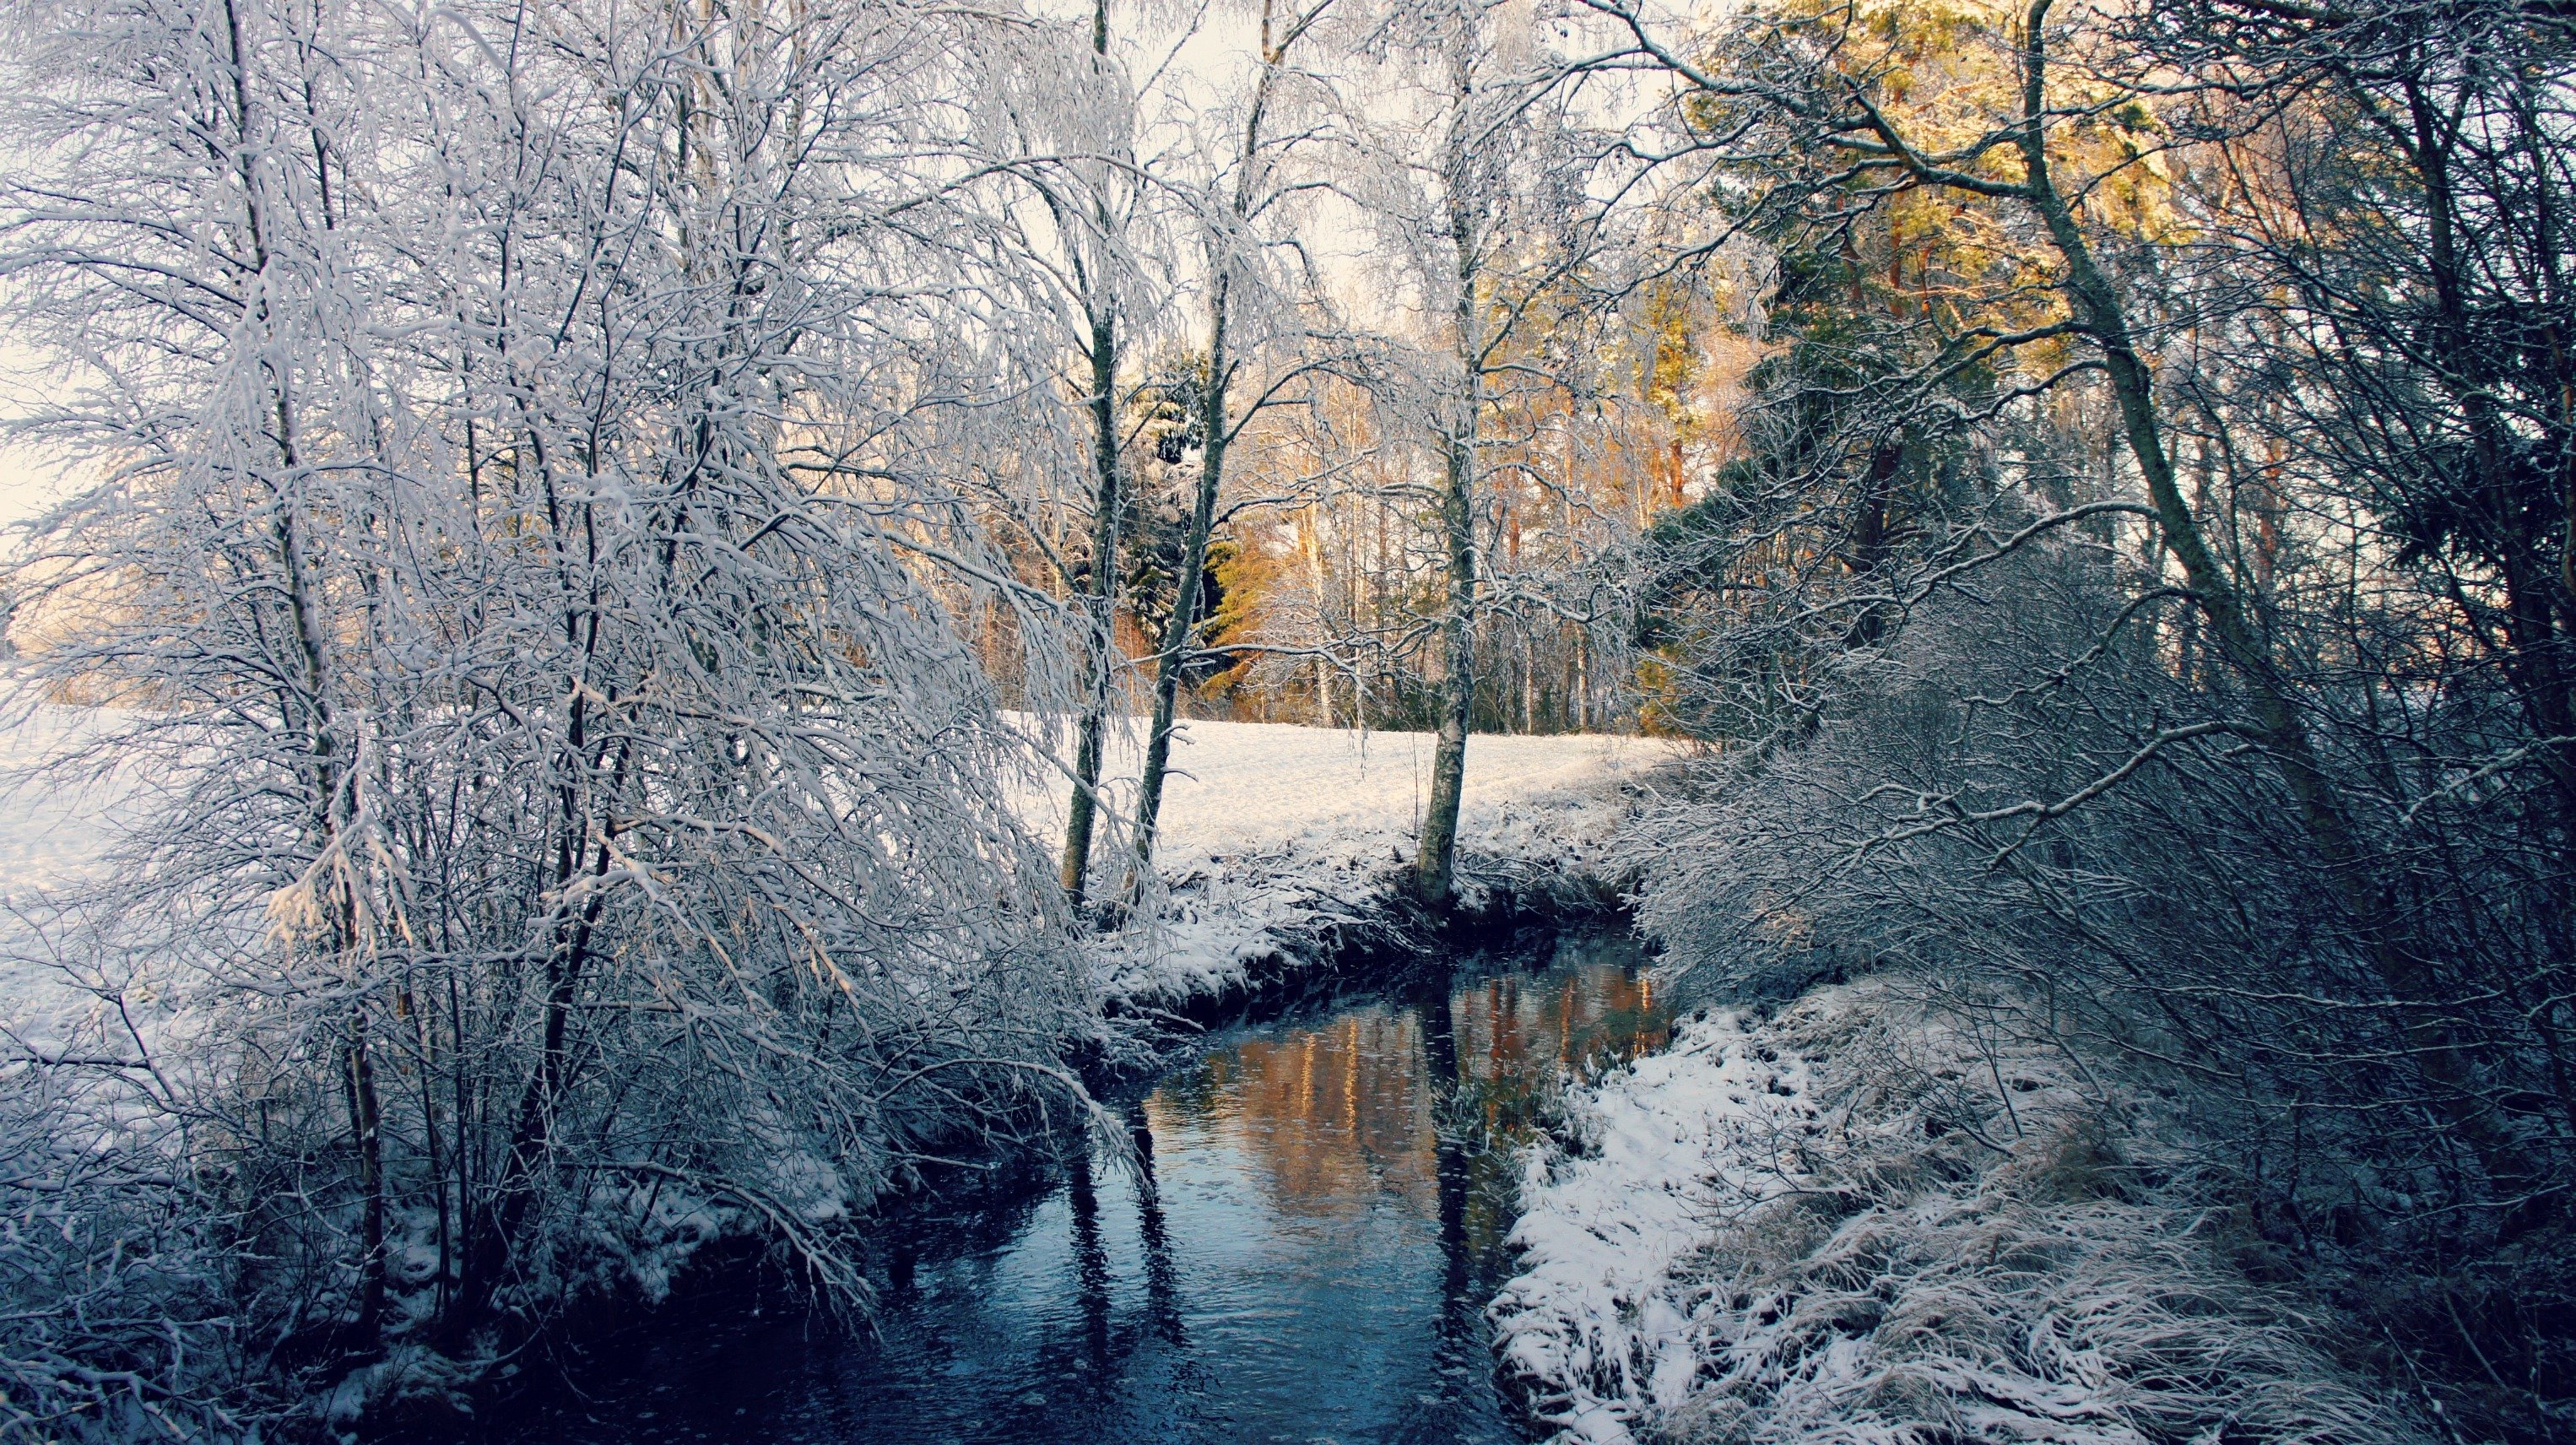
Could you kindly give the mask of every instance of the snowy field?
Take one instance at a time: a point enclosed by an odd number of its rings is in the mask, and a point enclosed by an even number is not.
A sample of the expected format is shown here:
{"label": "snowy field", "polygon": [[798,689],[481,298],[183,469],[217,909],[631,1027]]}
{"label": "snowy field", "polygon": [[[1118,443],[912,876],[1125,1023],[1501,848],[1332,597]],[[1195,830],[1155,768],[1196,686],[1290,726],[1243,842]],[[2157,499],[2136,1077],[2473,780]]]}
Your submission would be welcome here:
{"label": "snowy field", "polygon": [[[1187,853],[1260,848],[1351,833],[1411,838],[1428,790],[1436,739],[1430,733],[1358,732],[1287,725],[1192,721],[1177,728],[1160,827],[1167,866],[1178,865]],[[1649,739],[1595,735],[1527,736],[1472,736],[1461,838],[1499,825],[1506,813],[1538,802],[1593,795],[1670,754],[1669,745]],[[1129,816],[1141,754],[1142,723],[1135,722],[1114,742],[1107,771],[1114,813]],[[1058,788],[1048,831],[1055,829],[1068,789]]]}
{"label": "snowy field", "polygon": [[[1194,721],[1179,725],[1161,820],[1166,866],[1196,866],[1195,854],[1230,854],[1347,838],[1405,840],[1407,855],[1428,787],[1435,740],[1430,734],[1328,730],[1289,725]],[[1578,800],[1598,798],[1672,752],[1666,743],[1622,736],[1472,737],[1461,838],[1497,839],[1515,816],[1556,813]],[[0,897],[11,896],[85,866],[101,844],[107,798],[55,788],[40,782],[0,789]],[[0,776],[12,777],[77,736],[84,718],[76,709],[44,708],[28,726],[0,730]],[[1119,827],[1132,810],[1142,726],[1131,726],[1112,742],[1106,791]],[[1060,835],[1065,786],[1030,811],[1032,825],[1049,841]],[[1100,857],[1110,859],[1113,845],[1105,832]]]}
{"label": "snowy field", "polygon": [[75,708],[42,707],[25,725],[0,730],[0,803],[0,899],[15,898],[86,866],[101,847],[112,797],[59,787],[50,779],[24,777],[25,770],[79,740],[86,715]]}
{"label": "snowy field", "polygon": [[[1411,859],[1436,747],[1432,734],[1329,730],[1287,725],[1197,721],[1183,724],[1173,750],[1156,861],[1170,891],[1157,935],[1112,949],[1103,960],[1104,985],[1111,994],[1172,1003],[1238,982],[1249,962],[1336,918],[1359,919],[1369,912],[1384,875]],[[1459,832],[1459,894],[1472,906],[1496,883],[1518,877],[1588,874],[1629,811],[1628,791],[1675,753],[1674,745],[1652,739],[1596,735],[1522,736],[1472,736]],[[1142,725],[1115,737],[1106,769],[1111,813],[1130,818]],[[1095,856],[1095,888],[1115,887],[1126,836],[1122,824]],[[1050,836],[1058,832],[1069,785],[1030,809],[1033,823]]]}
{"label": "snowy field", "polygon": [[54,1041],[64,1010],[84,1007],[86,1002],[64,992],[54,971],[26,961],[20,941],[29,936],[22,912],[47,888],[71,881],[95,866],[122,790],[116,785],[76,788],[29,770],[82,741],[90,720],[84,710],[41,706],[21,727],[0,729],[0,1028],[39,1044]]}

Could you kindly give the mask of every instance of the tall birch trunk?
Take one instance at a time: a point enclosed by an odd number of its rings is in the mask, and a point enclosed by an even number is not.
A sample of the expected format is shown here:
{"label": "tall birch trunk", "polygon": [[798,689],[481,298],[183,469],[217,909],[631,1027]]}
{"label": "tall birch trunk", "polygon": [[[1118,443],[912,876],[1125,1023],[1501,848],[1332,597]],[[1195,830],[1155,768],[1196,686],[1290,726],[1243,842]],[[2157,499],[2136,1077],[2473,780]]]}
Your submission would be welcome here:
{"label": "tall birch trunk", "polygon": [[1073,783],[1060,881],[1068,904],[1078,908],[1084,903],[1089,862],[1098,809],[1098,791],[1113,675],[1117,518],[1120,495],[1114,392],[1117,357],[1114,319],[1103,301],[1093,315],[1090,347],[1096,496],[1093,535],[1093,574],[1085,608],[1089,631],[1084,712],[1079,724]]}
{"label": "tall birch trunk", "polygon": [[[1227,256],[1211,246],[1210,343],[1207,380],[1201,400],[1202,461],[1175,600],[1158,656],[1154,709],[1141,773],[1135,834],[1135,870],[1127,889],[1132,898],[1153,860],[1180,683],[1193,649],[1205,560],[1231,436],[1228,397],[1233,362],[1228,348],[1231,275]],[[1288,35],[1274,39],[1274,5],[1265,0],[1260,17],[1259,40],[1262,66],[1244,128],[1231,211],[1238,231],[1247,221],[1252,209],[1254,177],[1270,97],[1290,46],[1321,7],[1291,26]]]}
{"label": "tall birch trunk", "polygon": [[1214,278],[1211,302],[1211,338],[1208,379],[1202,399],[1203,452],[1197,490],[1186,537],[1176,595],[1159,651],[1153,714],[1141,773],[1135,832],[1135,868],[1128,890],[1132,898],[1152,864],[1181,678],[1192,651],[1207,547],[1222,478],[1227,444],[1227,320],[1228,278],[1221,267]]}
{"label": "tall birch trunk", "polygon": [[[1118,509],[1121,501],[1115,391],[1118,357],[1114,302],[1108,291],[1107,255],[1091,278],[1089,350],[1096,492],[1091,583],[1086,609],[1090,635],[1085,682],[1085,710],[1079,722],[1073,784],[1061,870],[1061,885],[1068,904],[1078,910],[1085,900],[1089,862],[1098,809],[1098,790],[1114,672],[1114,608]],[[1097,0],[1093,36],[1095,64],[1105,69],[1108,40],[1107,0]],[[1104,241],[1111,225],[1105,198],[1096,203],[1095,220]]]}
{"label": "tall birch trunk", "polygon": [[1444,667],[1440,717],[1429,799],[1422,823],[1415,867],[1415,892],[1426,905],[1445,908],[1452,893],[1455,845],[1474,695],[1472,616],[1478,582],[1474,542],[1474,493],[1481,408],[1481,362],[1476,287],[1478,271],[1474,219],[1466,193],[1466,85],[1461,82],[1461,111],[1452,142],[1448,204],[1457,271],[1455,336],[1460,367],[1458,409],[1446,431],[1440,513],[1450,596],[1441,627]]}

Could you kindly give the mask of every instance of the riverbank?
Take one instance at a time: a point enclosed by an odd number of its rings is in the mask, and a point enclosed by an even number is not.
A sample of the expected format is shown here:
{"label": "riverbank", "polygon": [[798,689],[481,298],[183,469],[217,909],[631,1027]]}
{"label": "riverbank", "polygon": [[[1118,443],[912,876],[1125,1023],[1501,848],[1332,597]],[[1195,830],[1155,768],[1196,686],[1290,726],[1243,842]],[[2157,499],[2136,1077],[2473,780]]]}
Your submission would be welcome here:
{"label": "riverbank", "polygon": [[1667,1029],[1633,941],[1624,932],[1522,940],[1510,950],[1444,956],[1201,1038],[1155,1074],[1100,1092],[1115,1124],[1106,1134],[1069,1134],[1019,1190],[973,1194],[941,1189],[873,1229],[870,1280],[876,1302],[865,1328],[815,1316],[781,1293],[710,1302],[574,1352],[572,1378],[530,1378],[524,1397],[484,1426],[490,1445],[676,1445],[704,1439],[754,1445],[901,1440],[936,1445],[1048,1445],[1054,1441],[1431,1440],[1513,1445],[1525,1439],[1514,1401],[1495,1383],[1483,1309],[1515,1264],[1506,1246],[1520,1145],[1569,1062],[1599,1069],[1660,1045]]}
{"label": "riverbank", "polygon": [[[1149,918],[1096,944],[1097,986],[1112,1013],[1168,1013],[1199,1021],[1228,1016],[1246,1000],[1355,959],[1428,946],[1433,925],[1403,894],[1400,874],[1410,864],[1436,740],[1429,734],[1328,730],[1288,725],[1193,721],[1178,731],[1156,855],[1162,890]],[[1460,816],[1456,900],[1444,927],[1506,926],[1519,916],[1559,921],[1616,907],[1623,883],[1608,867],[1610,844],[1633,818],[1651,775],[1678,755],[1672,744],[1624,735],[1473,737]],[[1124,817],[1141,755],[1141,727],[1114,728],[1103,773],[1110,814]],[[1058,831],[1067,789],[1061,786],[1023,809],[1040,837]]]}
{"label": "riverbank", "polygon": [[1812,1442],[1915,1439],[2113,1445],[2220,1438],[2394,1443],[2426,1438],[2382,1391],[2346,1376],[2320,1346],[2317,1320],[2246,1267],[2259,1242],[2213,1196],[2191,1162],[2201,1156],[2164,1098],[2112,1084],[2069,1054],[2008,1044],[1920,1004],[1890,978],[1816,988],[1780,1010],[1707,1010],[1682,1025],[1672,1048],[1567,1096],[1557,1138],[1529,1155],[1514,1239],[1521,1265],[1490,1311],[1504,1371],[1562,1443],[1621,1445],[1633,1440]]}

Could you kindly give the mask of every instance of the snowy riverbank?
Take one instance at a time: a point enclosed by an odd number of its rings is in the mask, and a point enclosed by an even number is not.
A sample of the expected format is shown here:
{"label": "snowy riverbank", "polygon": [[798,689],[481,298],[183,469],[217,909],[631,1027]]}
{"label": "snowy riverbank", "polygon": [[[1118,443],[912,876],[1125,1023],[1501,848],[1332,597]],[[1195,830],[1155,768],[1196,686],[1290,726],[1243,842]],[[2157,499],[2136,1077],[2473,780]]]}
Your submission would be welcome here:
{"label": "snowy riverbank", "polygon": [[[1393,869],[1410,859],[1434,750],[1432,735],[1201,721],[1185,723],[1175,745],[1156,862],[1167,890],[1156,926],[1104,948],[1100,957],[1103,995],[1125,1003],[1171,1008],[1239,990],[1262,962],[1315,952],[1323,939],[1377,926],[1388,916]],[[1638,780],[1675,755],[1672,745],[1649,739],[1604,735],[1472,737],[1459,835],[1461,907],[1479,911],[1506,891],[1520,897],[1594,888],[1606,848],[1633,810]],[[1114,739],[1106,771],[1111,812],[1122,817],[1130,810],[1142,729],[1131,728]],[[1031,824],[1046,836],[1059,827],[1065,789],[1030,809]]]}
{"label": "snowy riverbank", "polygon": [[2391,1442],[2424,1438],[2380,1393],[2338,1371],[2297,1302],[2253,1283],[2228,1253],[2247,1243],[2194,1177],[2181,1128],[2158,1098],[2102,1084],[2064,1054],[2006,1045],[1945,1021],[1885,979],[1815,989],[1770,1019],[1712,1010],[1683,1025],[1671,1049],[1569,1094],[1557,1138],[1529,1158],[1515,1235],[1523,1269],[1491,1307],[1502,1367],[1563,1445],[1622,1445],[1630,1440],[1812,1442],[1949,1440],[2099,1445],[2214,1438]]}
{"label": "snowy riverbank", "polygon": [[1774,1164],[1785,1147],[1818,1130],[1812,1070],[1802,1057],[1782,1053],[1773,1034],[1731,1010],[1697,1016],[1680,1027],[1670,1048],[1568,1096],[1558,1143],[1531,1150],[1521,1190],[1521,1218],[1512,1236],[1523,1268],[1492,1306],[1500,1368],[1525,1391],[1535,1412],[1581,1442],[1625,1441],[1632,1420],[1682,1403],[1698,1367],[1694,1344],[1703,1313],[1686,1266],[1704,1246],[1715,1222],[1767,1200],[1783,1186]]}

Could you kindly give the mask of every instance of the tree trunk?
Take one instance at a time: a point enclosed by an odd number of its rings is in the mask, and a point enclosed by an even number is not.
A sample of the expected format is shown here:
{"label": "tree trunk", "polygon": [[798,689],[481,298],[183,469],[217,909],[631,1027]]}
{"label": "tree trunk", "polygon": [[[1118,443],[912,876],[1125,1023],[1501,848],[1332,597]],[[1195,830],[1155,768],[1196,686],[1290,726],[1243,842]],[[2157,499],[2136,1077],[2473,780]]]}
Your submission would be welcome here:
{"label": "tree trunk", "polygon": [[[1067,903],[1078,911],[1085,899],[1088,865],[1098,806],[1097,794],[1114,671],[1114,612],[1118,510],[1120,501],[1115,387],[1118,356],[1113,298],[1108,294],[1107,258],[1104,254],[1099,273],[1091,277],[1090,320],[1091,405],[1094,427],[1095,509],[1091,587],[1087,608],[1089,631],[1084,710],[1079,723],[1073,785],[1060,880]],[[1093,35],[1095,64],[1105,67],[1108,41],[1107,0],[1096,0]],[[1103,238],[1111,228],[1105,199],[1094,212]]]}
{"label": "tree trunk", "polygon": [[353,1144],[356,1153],[361,1195],[361,1237],[364,1254],[360,1300],[360,1328],[372,1331],[383,1317],[390,1263],[386,1248],[386,1194],[381,1133],[381,1106],[368,1045],[364,1008],[354,1008],[351,1014],[348,1039],[344,1047],[345,1081]]}
{"label": "tree trunk", "polygon": [[1116,573],[1117,513],[1120,500],[1114,389],[1117,357],[1114,320],[1103,300],[1093,315],[1090,347],[1096,493],[1091,586],[1086,609],[1089,632],[1083,715],[1079,721],[1073,785],[1061,872],[1062,887],[1068,904],[1079,909],[1085,898],[1088,865],[1098,806],[1097,794],[1113,676],[1114,637],[1112,607]]}
{"label": "tree trunk", "polygon": [[1463,794],[1466,742],[1471,727],[1474,684],[1471,614],[1476,585],[1471,502],[1473,439],[1452,437],[1448,451],[1442,508],[1451,601],[1441,627],[1444,658],[1441,711],[1430,793],[1417,852],[1415,884],[1418,896],[1429,906],[1445,907],[1452,891],[1457,823]]}
{"label": "tree trunk", "polygon": [[1455,337],[1461,366],[1459,411],[1447,429],[1441,514],[1448,576],[1448,606],[1441,628],[1444,662],[1442,704],[1430,793],[1419,839],[1414,880],[1417,896],[1428,906],[1445,909],[1452,892],[1456,835],[1474,696],[1472,618],[1477,586],[1473,511],[1481,405],[1481,362],[1476,292],[1477,264],[1473,216],[1464,189],[1467,179],[1463,153],[1466,140],[1465,91],[1463,85],[1450,169],[1448,204],[1457,271]]}
{"label": "tree trunk", "polygon": [[1132,900],[1152,862],[1180,681],[1191,653],[1210,531],[1223,473],[1227,442],[1227,276],[1219,269],[1211,298],[1211,341],[1208,378],[1202,399],[1203,463],[1186,538],[1176,596],[1159,654],[1153,715],[1140,779],[1135,839],[1136,870],[1127,890]]}

